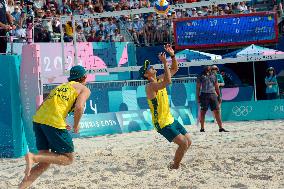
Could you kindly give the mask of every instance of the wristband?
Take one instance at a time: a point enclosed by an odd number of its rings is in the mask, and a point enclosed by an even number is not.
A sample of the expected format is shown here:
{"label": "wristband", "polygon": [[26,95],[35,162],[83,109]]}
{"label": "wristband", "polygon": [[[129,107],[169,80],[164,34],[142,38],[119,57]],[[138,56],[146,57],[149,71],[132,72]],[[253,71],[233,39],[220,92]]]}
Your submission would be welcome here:
{"label": "wristband", "polygon": [[175,58],[175,55],[170,55],[171,58]]}

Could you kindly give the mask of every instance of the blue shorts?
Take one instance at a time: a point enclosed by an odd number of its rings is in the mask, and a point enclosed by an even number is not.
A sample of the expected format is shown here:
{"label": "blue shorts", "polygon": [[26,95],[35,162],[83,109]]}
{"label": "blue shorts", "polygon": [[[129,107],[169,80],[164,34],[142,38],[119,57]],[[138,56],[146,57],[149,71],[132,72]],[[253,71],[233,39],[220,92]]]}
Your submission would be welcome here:
{"label": "blue shorts", "polygon": [[176,119],[173,123],[159,130],[158,129],[158,133],[159,133],[163,136],[170,142],[172,142],[174,138],[180,134],[185,135],[187,132],[185,128],[184,128]]}
{"label": "blue shorts", "polygon": [[59,129],[46,125],[33,122],[34,132],[35,132],[36,144],[38,150],[51,150],[52,152],[59,153],[70,153],[74,152],[74,147],[71,135],[70,135],[66,129]]}

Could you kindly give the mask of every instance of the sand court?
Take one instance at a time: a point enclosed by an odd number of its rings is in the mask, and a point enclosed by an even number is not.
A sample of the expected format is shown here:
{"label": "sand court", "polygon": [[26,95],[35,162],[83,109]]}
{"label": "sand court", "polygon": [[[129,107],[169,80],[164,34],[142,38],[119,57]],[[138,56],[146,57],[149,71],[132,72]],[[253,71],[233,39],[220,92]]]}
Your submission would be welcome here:
{"label": "sand court", "polygon": [[[193,143],[189,151],[182,161],[183,164],[180,170],[169,171],[167,168],[168,163],[172,160],[176,146],[166,142],[164,138],[154,131],[138,132],[126,134],[103,136],[99,137],[75,139],[75,163],[70,166],[53,166],[46,172],[33,184],[31,188],[36,189],[68,188],[85,189],[97,189],[118,188],[128,189],[139,188],[154,188],[158,189],[167,188],[176,188],[180,189],[197,188],[284,188],[284,121],[252,121],[248,122],[225,122],[224,126],[231,131],[228,133],[219,133],[216,125],[212,123],[206,125],[206,132],[201,134],[196,126],[191,126],[185,127],[190,131]],[[19,159],[0,159],[0,188],[5,189],[16,188],[23,176],[23,172],[25,163],[23,158]]]}

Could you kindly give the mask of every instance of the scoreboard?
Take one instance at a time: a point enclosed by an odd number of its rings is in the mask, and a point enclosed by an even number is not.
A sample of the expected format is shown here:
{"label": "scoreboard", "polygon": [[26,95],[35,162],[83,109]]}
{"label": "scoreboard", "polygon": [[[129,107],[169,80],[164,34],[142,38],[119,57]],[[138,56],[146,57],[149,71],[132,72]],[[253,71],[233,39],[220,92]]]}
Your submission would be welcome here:
{"label": "scoreboard", "polygon": [[178,19],[174,21],[174,26],[175,44],[177,49],[194,48],[211,48],[229,46],[234,46],[250,44],[257,44],[274,43],[278,42],[278,35],[277,16],[275,13],[267,12],[258,12],[260,13],[240,14],[219,16],[197,17],[186,18]]}

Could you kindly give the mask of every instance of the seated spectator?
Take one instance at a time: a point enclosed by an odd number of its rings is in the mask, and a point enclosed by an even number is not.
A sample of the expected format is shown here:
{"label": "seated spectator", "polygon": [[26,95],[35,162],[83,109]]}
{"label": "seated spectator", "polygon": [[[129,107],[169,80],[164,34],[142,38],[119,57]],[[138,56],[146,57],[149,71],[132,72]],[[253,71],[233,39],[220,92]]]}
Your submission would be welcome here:
{"label": "seated spectator", "polygon": [[7,1],[7,6],[6,11],[10,13],[14,12],[14,0],[7,0],[6,3]]}
{"label": "seated spectator", "polygon": [[81,26],[79,24],[76,29],[77,35],[76,34],[77,38],[76,40],[78,41],[76,42],[86,42],[87,41],[84,34]]}
{"label": "seated spectator", "polygon": [[31,1],[27,1],[25,2],[26,6],[26,11],[27,17],[32,17],[32,19],[35,15],[34,12],[32,8],[33,6],[33,2]]}
{"label": "seated spectator", "polygon": [[42,9],[44,6],[44,2],[41,0],[36,0],[32,1],[34,2],[34,8],[37,9]]}
{"label": "seated spectator", "polygon": [[146,22],[144,26],[144,33],[145,45],[148,46],[152,44],[153,46],[154,44],[154,33],[155,29],[153,21],[153,18],[151,17],[149,17]]}
{"label": "seated spectator", "polygon": [[115,29],[117,29],[117,25],[115,23],[113,18],[108,18],[108,22],[105,26],[105,27],[107,31],[110,35],[111,37],[114,33]]}
{"label": "seated spectator", "polygon": [[93,14],[94,12],[93,5],[90,4],[89,6],[84,8],[84,14]]}
{"label": "seated spectator", "polygon": [[198,17],[199,17],[203,16],[203,12],[202,11],[198,11],[197,13]]}
{"label": "seated spectator", "polygon": [[60,20],[58,18],[54,18],[52,21],[52,26],[54,35],[55,34],[57,34],[57,36],[59,36],[61,32],[60,31]]}
{"label": "seated spectator", "polygon": [[89,20],[85,19],[83,21],[83,32],[86,38],[88,38],[89,34],[90,36],[91,26],[90,28]]}
{"label": "seated spectator", "polygon": [[139,45],[140,45],[140,41],[145,39],[144,36],[144,25],[143,21],[141,21],[139,16],[137,14],[134,18],[134,22],[133,20],[132,25],[130,28],[130,32],[132,35],[134,39],[134,42]]}
{"label": "seated spectator", "polygon": [[224,13],[223,9],[219,9],[218,12],[219,17],[220,16],[225,15],[225,11]]}
{"label": "seated spectator", "polygon": [[98,41],[97,37],[96,36],[96,30],[91,30],[90,35],[87,40],[89,42],[94,42]]}
{"label": "seated spectator", "polygon": [[198,17],[198,15],[196,11],[196,8],[192,8],[190,15],[189,13],[190,17]]}
{"label": "seated spectator", "polygon": [[150,2],[147,0],[140,0],[139,3],[139,8],[146,8],[150,7]]}
{"label": "seated spectator", "polygon": [[55,7],[51,7],[50,12],[51,12],[51,16],[54,17],[56,17],[57,12],[56,11]]}
{"label": "seated spectator", "polygon": [[110,41],[115,42],[121,42],[125,41],[124,37],[121,35],[118,28],[117,27],[114,31],[114,34],[112,36],[112,40]]}
{"label": "seated spectator", "polygon": [[67,42],[71,42],[73,39],[73,30],[72,23],[73,22],[69,21],[64,26],[65,33],[64,34],[64,41]]}
{"label": "seated spectator", "polygon": [[100,20],[101,19],[95,19],[91,22],[91,26],[92,30],[96,30],[95,31],[99,30]]}
{"label": "seated spectator", "polygon": [[165,19],[163,17],[162,19],[160,15],[157,15],[156,20],[157,18],[156,23],[155,39],[155,42],[156,40],[158,44],[162,44],[164,40],[165,34],[166,29],[167,31]]}
{"label": "seated spectator", "polygon": [[241,11],[242,12],[244,12],[248,10],[247,6],[246,5],[244,0],[242,3],[241,1],[237,7],[237,9]]}
{"label": "seated spectator", "polygon": [[12,32],[12,35],[16,36],[18,39],[15,41],[19,42],[23,42],[25,40],[26,36],[26,15],[24,11],[22,11],[18,20],[19,21],[15,21],[16,28],[15,31]]}
{"label": "seated spectator", "polygon": [[109,33],[108,33],[106,29],[105,31],[104,25],[101,23],[99,26],[99,30],[96,31],[96,37],[100,39],[102,41],[109,41],[110,39]]}
{"label": "seated spectator", "polygon": [[67,10],[71,10],[70,6],[69,5],[66,1],[67,0],[62,0],[62,3],[59,7],[59,12],[64,15],[67,14]]}
{"label": "seated spectator", "polygon": [[15,22],[19,22],[20,16],[21,16],[21,12],[19,8],[19,6],[15,6],[14,9],[14,13],[13,11],[11,15],[14,17],[15,21]]}

